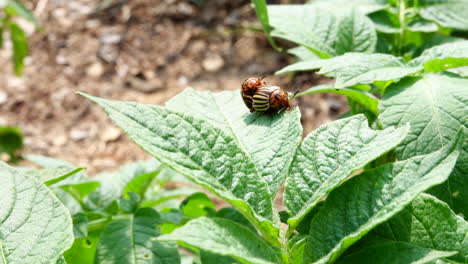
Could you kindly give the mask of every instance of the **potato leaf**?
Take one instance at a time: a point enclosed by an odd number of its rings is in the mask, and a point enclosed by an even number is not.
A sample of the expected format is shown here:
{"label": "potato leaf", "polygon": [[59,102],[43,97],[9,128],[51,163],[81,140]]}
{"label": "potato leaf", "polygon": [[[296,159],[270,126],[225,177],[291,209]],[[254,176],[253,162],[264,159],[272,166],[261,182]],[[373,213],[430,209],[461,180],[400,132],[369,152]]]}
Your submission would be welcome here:
{"label": "potato leaf", "polygon": [[[460,127],[468,129],[468,120],[467,116],[468,110],[468,80],[440,75],[428,74],[421,78],[409,78],[388,87],[379,106],[380,112],[379,119],[384,127],[399,126],[408,123],[412,126],[408,137],[396,149],[396,153],[399,159],[406,159],[413,156],[430,153],[440,148],[455,138]],[[468,182],[467,178],[468,172],[468,144],[465,143],[454,171],[444,186],[438,186],[431,193],[449,204],[456,213],[461,213],[468,218]]]}
{"label": "potato leaf", "polygon": [[296,153],[286,184],[284,199],[285,206],[291,214],[288,223],[293,227],[297,226],[307,213],[325,196],[356,170],[361,168],[371,161],[398,145],[405,137],[409,128],[407,127],[397,129],[391,128],[381,131],[370,129],[366,118],[362,115],[357,115],[352,117],[335,121],[329,124],[320,127],[306,137]]}
{"label": "potato leaf", "polygon": [[290,165],[296,149],[302,136],[302,131],[300,119],[300,111],[296,108],[290,112],[284,111],[279,114],[272,114],[268,115],[260,113],[251,114],[244,104],[238,91],[233,92],[229,91],[218,93],[196,91],[192,89],[186,89],[185,91],[176,96],[166,104],[169,109],[186,113],[208,121],[213,125],[223,129],[228,134],[237,140],[239,146],[250,156],[254,163],[257,170],[261,176],[268,184],[273,195],[276,193],[286,177]]}
{"label": "potato leaf", "polygon": [[265,180],[260,175],[256,169],[254,162],[242,148],[236,139],[213,125],[209,122],[189,115],[153,105],[113,101],[82,94],[103,107],[111,119],[127,133],[132,140],[163,163],[167,165],[218,195],[230,203],[246,216],[271,242],[276,241],[278,234],[277,220],[273,210],[272,195]]}
{"label": "potato leaf", "polygon": [[202,217],[193,220],[169,234],[159,237],[159,240],[173,240],[178,241],[192,248],[198,248],[212,253],[231,257],[243,263],[272,264],[279,263],[279,250],[272,247],[250,230],[233,221],[220,218],[212,218]]}
{"label": "potato leaf", "polygon": [[171,242],[154,240],[159,234],[156,225],[161,224],[159,214],[154,210],[150,208],[144,208],[137,211],[135,215],[129,215],[125,218],[117,219],[113,219],[106,227],[100,236],[96,251],[95,260],[95,264],[122,264],[131,263],[138,264],[155,263],[176,264],[180,263],[180,258],[178,253],[176,244]]}
{"label": "potato leaf", "polygon": [[447,257],[456,254],[456,252],[450,251],[439,251],[427,248],[423,248],[410,243],[398,242],[384,242],[382,243],[377,243],[369,247],[367,247],[359,251],[346,256],[337,261],[337,264],[364,264],[387,263],[400,263],[423,264],[436,260],[440,258]]}
{"label": "potato leaf", "polygon": [[336,78],[335,88],[340,88],[349,87],[358,84],[371,84],[377,81],[391,81],[398,80],[408,75],[414,74],[423,69],[420,65],[408,65],[400,58],[386,54],[347,53],[341,56],[329,59],[302,61],[288,66],[277,72],[277,74],[294,71],[305,71],[319,69],[321,70],[317,73]]}
{"label": "potato leaf", "polygon": [[417,195],[431,187],[441,183],[447,179],[457,160],[460,148],[463,142],[464,132],[460,130],[454,140],[439,150],[430,154],[419,156],[406,160],[388,164],[379,167],[362,173],[345,182],[341,187],[330,193],[323,207],[311,221],[310,234],[304,253],[304,261],[308,263],[312,262],[323,263],[336,260],[338,256],[372,229],[387,220],[400,211],[414,199]]}
{"label": "potato leaf", "polygon": [[426,194],[420,194],[416,199],[401,212],[373,230],[369,237],[377,236],[391,241],[397,241],[410,243],[425,248],[444,251],[457,251],[456,255],[447,258],[462,264],[468,262],[468,223],[462,218],[454,213],[445,203],[430,195]]}
{"label": "potato leaf", "polygon": [[0,205],[0,259],[5,263],[49,263],[56,260],[61,257],[62,253],[72,245],[73,241],[73,235],[72,220],[67,208],[58,200],[48,188],[39,181],[33,171],[16,170],[3,163],[0,162]]}

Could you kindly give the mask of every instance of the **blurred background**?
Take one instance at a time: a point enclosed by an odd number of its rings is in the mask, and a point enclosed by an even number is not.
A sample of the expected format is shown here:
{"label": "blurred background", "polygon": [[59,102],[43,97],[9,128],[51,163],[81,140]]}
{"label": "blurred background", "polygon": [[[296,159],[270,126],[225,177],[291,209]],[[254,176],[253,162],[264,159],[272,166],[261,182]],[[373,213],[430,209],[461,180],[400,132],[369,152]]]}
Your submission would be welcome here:
{"label": "blurred background", "polygon": [[[290,55],[275,51],[267,41],[250,2],[241,0],[24,0],[24,4],[33,12],[38,22],[38,27],[20,18],[14,20],[25,30],[28,39],[29,53],[21,76],[16,76],[12,62],[11,42],[5,41],[0,53],[0,126],[12,126],[20,128],[24,137],[23,153],[41,154],[66,160],[78,166],[86,167],[89,173],[116,167],[124,162],[145,159],[149,156],[131,142],[125,134],[111,123],[102,110],[75,93],[79,91],[106,98],[162,105],[169,99],[189,86],[199,90],[219,91],[239,89],[242,81],[249,77],[267,76],[267,81],[289,91],[304,90],[314,85],[328,81],[310,73],[275,76],[274,72],[291,63],[293,59]],[[346,111],[346,100],[338,95],[328,94],[314,94],[294,100],[294,104],[300,106],[305,134],[322,124],[333,120]],[[282,0],[267,2],[271,4],[301,3],[305,1]]]}

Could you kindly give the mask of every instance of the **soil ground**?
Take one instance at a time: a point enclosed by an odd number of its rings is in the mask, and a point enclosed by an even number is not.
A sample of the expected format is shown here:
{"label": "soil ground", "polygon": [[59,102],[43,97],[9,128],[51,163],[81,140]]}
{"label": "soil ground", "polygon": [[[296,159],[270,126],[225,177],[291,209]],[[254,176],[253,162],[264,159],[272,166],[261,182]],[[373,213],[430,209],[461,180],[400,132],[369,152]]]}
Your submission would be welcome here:
{"label": "soil ground", "polygon": [[[11,48],[7,45],[0,52],[0,124],[20,127],[25,137],[24,153],[40,154],[67,160],[78,166],[86,166],[89,174],[104,170],[114,169],[122,163],[149,157],[125,135],[113,125],[101,109],[74,93],[80,91],[98,96],[115,99],[162,105],[170,98],[189,86],[199,90],[223,91],[239,89],[242,81],[249,77],[266,75],[269,82],[279,85],[289,91],[304,90],[315,84],[327,81],[309,73],[292,76],[274,76],[273,72],[295,61],[291,56],[274,51],[266,40],[258,22],[248,0],[95,0],[33,0],[25,2],[35,13],[43,30],[36,30],[30,25],[24,25],[29,34],[30,52],[23,76],[18,78],[13,75],[10,62]],[[320,125],[335,119],[346,110],[345,99],[337,95],[322,94],[308,96],[295,100],[302,112],[305,134]],[[272,1],[278,3],[288,3],[288,1]]]}

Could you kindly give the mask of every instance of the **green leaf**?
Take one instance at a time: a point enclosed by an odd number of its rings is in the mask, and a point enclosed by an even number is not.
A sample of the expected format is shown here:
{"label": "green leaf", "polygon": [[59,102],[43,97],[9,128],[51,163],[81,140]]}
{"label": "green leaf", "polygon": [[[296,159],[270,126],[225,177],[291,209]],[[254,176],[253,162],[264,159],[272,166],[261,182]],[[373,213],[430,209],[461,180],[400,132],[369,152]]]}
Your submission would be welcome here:
{"label": "green leaf", "polygon": [[265,32],[266,32],[268,40],[273,47],[276,48],[276,45],[273,39],[270,35],[271,29],[269,22],[268,10],[267,9],[266,0],[252,0],[252,3],[255,9],[256,14],[262,25]]}
{"label": "green leaf", "polygon": [[119,208],[123,211],[127,213],[131,213],[135,212],[138,208],[138,207],[140,200],[140,196],[137,194],[133,192],[129,192],[131,193],[128,193],[128,198],[121,197],[119,200]]}
{"label": "green leaf", "polygon": [[60,188],[73,195],[78,201],[82,201],[84,198],[86,196],[97,189],[101,185],[100,182],[94,181],[88,181],[86,182],[79,183],[73,184],[69,184],[61,185]]}
{"label": "green leaf", "polygon": [[425,20],[418,16],[410,20],[407,26],[407,30],[414,32],[424,32],[428,33],[433,32],[437,32],[438,30],[438,26],[437,24],[430,21]]}
{"label": "green leaf", "polygon": [[357,89],[349,88],[336,89],[334,85],[330,84],[322,84],[324,85],[319,85],[312,87],[305,91],[298,94],[297,97],[298,97],[310,94],[319,93],[326,93],[326,92],[344,95],[360,104],[360,105],[364,106],[377,116],[378,112],[378,99],[372,94],[366,91],[361,90]]}
{"label": "green leaf", "polygon": [[46,186],[35,179],[36,177],[33,173],[26,171],[19,171],[5,164],[0,162],[0,205],[0,258],[5,263],[48,263],[51,261],[56,261],[62,254],[67,249],[73,244],[73,233],[71,216],[68,211]]}
{"label": "green leaf", "polygon": [[335,88],[340,88],[349,87],[358,84],[371,84],[377,81],[391,81],[400,79],[408,75],[414,74],[423,68],[420,66],[408,66],[402,59],[386,54],[347,53],[341,56],[329,59],[303,61],[288,66],[277,72],[277,74],[294,71],[305,71],[319,69],[321,70],[317,73],[330,77],[336,78]]}
{"label": "green leaf", "polygon": [[159,240],[176,240],[191,248],[198,248],[205,251],[225,256],[229,256],[243,263],[270,264],[275,263],[279,263],[279,257],[278,255],[279,249],[273,248],[261,238],[247,228],[227,219],[201,217],[188,222],[187,224],[175,230],[170,234],[159,237]]}
{"label": "green leaf", "polygon": [[337,38],[336,40],[335,47],[337,54],[343,54],[347,52],[358,52],[369,53],[374,52],[377,42],[377,34],[374,25],[370,19],[355,9],[349,13],[349,14],[341,19],[338,26]]}
{"label": "green leaf", "polygon": [[383,243],[379,243],[363,249],[340,259],[337,263],[340,264],[364,264],[387,263],[403,263],[422,264],[455,254],[453,251],[439,251],[427,248],[423,248],[409,243],[399,242],[385,242]]}
{"label": "green leaf", "polygon": [[92,179],[100,182],[100,187],[88,195],[84,200],[85,204],[92,209],[103,208],[108,207],[114,200],[118,199],[125,194],[124,191],[129,191],[134,190],[139,191],[143,190],[149,186],[141,185],[147,182],[147,176],[153,177],[152,173],[158,170],[160,163],[155,160],[149,160],[145,161],[139,161],[126,164],[120,167],[118,171],[114,172],[104,172],[97,175]]}
{"label": "green leaf", "polygon": [[331,57],[348,52],[370,52],[374,51],[377,39],[375,30],[372,22],[361,12],[357,11],[349,12],[349,9],[346,14],[336,15],[332,14],[327,8],[322,8],[312,5],[269,5],[268,10],[270,17],[270,24],[274,29],[271,33],[272,36],[282,38],[304,46],[323,58]]}
{"label": "green leaf", "polygon": [[468,41],[457,41],[455,42],[447,43],[433,47],[424,51],[420,57],[416,58],[408,64],[412,65],[424,65],[425,72],[438,72],[443,71],[447,69],[459,67],[468,65]]}
{"label": "green leaf", "polygon": [[243,226],[248,228],[254,232],[256,232],[255,228],[252,225],[239,211],[232,207],[226,207],[221,209],[217,212],[215,216],[221,218],[229,219],[230,220],[238,223]]}
{"label": "green leaf", "polygon": [[292,48],[288,50],[288,54],[289,53],[297,57],[297,59],[301,61],[310,60],[316,60],[321,58],[313,52],[308,49],[307,48],[302,46],[297,46],[299,47]]}
{"label": "green leaf", "polygon": [[395,13],[389,12],[386,10],[381,10],[381,11],[370,14],[368,16],[372,21],[374,24],[377,31],[388,34],[396,34],[400,33],[402,29],[401,29],[398,16]]}
{"label": "green leaf", "polygon": [[65,252],[64,256],[67,264],[94,264],[94,259],[100,233],[98,232],[92,232],[88,237],[84,238],[79,238],[75,239],[73,245],[70,249]]}
{"label": "green leaf", "polygon": [[180,263],[180,258],[175,243],[155,240],[159,233],[155,227],[161,223],[159,214],[154,210],[150,208],[142,208],[134,215],[129,215],[125,218],[112,220],[106,227],[102,233],[98,243],[95,258],[95,264],[102,264],[110,263],[115,264],[121,264],[133,263],[137,264],[144,263],[159,263],[176,264]]}
{"label": "green leaf", "polygon": [[[428,74],[421,78],[409,78],[389,87],[383,97],[379,106],[380,112],[379,119],[384,127],[402,125],[410,122],[411,130],[409,135],[395,151],[400,160],[414,156],[429,153],[440,148],[456,137],[457,130],[462,126],[467,131],[468,123],[467,115],[468,109],[468,80],[440,75]],[[449,204],[456,213],[462,213],[466,218],[468,214],[468,182],[467,178],[468,172],[468,147],[464,146],[454,171],[444,186],[437,187],[436,192],[432,193]]]}
{"label": "green leaf", "polygon": [[458,216],[444,203],[432,196],[427,194],[420,194],[416,199],[401,212],[375,229],[368,235],[369,237],[376,236],[389,240],[407,242],[421,247],[444,251],[458,251],[458,254],[447,259],[461,263],[466,263],[468,260],[468,223]]}
{"label": "green leaf", "polygon": [[468,190],[468,182],[467,178],[468,174],[468,139],[465,138],[465,142],[457,163],[448,180],[442,184],[434,187],[427,191],[429,193],[437,197],[447,203],[456,213],[460,215],[466,219],[468,218],[468,194],[466,190]]}
{"label": "green leaf", "polygon": [[338,120],[326,125],[322,126],[307,136],[302,143],[296,153],[285,188],[284,201],[285,206],[292,215],[288,222],[292,228],[296,227],[307,213],[325,196],[355,171],[363,167],[368,163],[398,145],[406,136],[409,127],[396,129],[392,128],[380,131],[370,129],[366,118],[362,115],[357,115],[349,118]]}
{"label": "green leaf", "polygon": [[8,4],[7,4],[5,12],[11,15],[18,15],[24,18],[28,21],[36,25],[38,24],[37,20],[33,14],[21,1],[17,0],[8,0]]}
{"label": "green leaf", "polygon": [[85,213],[79,213],[73,216],[73,225],[74,237],[77,238],[84,238],[88,236],[88,219]]}
{"label": "green leaf", "polygon": [[164,190],[166,189],[160,190],[159,191],[150,196],[146,196],[146,198],[141,204],[142,207],[153,207],[166,201],[173,199],[189,196],[194,193],[200,191],[196,189],[189,187],[176,187],[178,188]]}
{"label": "green leaf", "polygon": [[[77,168],[64,174],[63,173],[58,173],[58,174],[51,173],[52,174],[44,175],[46,178],[42,178],[42,181],[44,182],[45,185],[50,186],[52,185],[62,181],[70,177],[71,176],[75,175],[77,173],[81,171],[85,168]],[[58,172],[60,172],[60,169],[55,169],[56,172],[58,171]],[[50,171],[51,169],[44,169],[44,170]],[[54,169],[52,169],[54,171]]]}
{"label": "green leaf", "polygon": [[304,259],[307,263],[315,261],[319,263],[332,262],[354,243],[376,226],[384,222],[400,211],[407,205],[420,193],[433,186],[441,183],[447,179],[456,162],[463,139],[463,134],[461,130],[455,139],[449,144],[437,151],[427,155],[418,156],[410,159],[384,165],[372,170],[366,171],[350,179],[328,196],[323,207],[311,221],[310,234],[304,253]]}
{"label": "green leaf", "polygon": [[23,137],[19,128],[14,127],[10,127],[0,126],[0,154],[3,153],[7,153],[12,161],[16,161],[17,157],[17,151],[23,147]]}
{"label": "green leaf", "polygon": [[368,14],[376,12],[383,9],[387,7],[388,5],[386,0],[311,0],[309,4],[314,5],[323,9],[328,10],[339,16],[344,16],[349,14],[349,10],[355,9],[360,12],[364,14]]}
{"label": "green leaf", "polygon": [[212,252],[202,251],[204,250],[200,251],[200,256],[201,264],[234,264],[239,263],[234,259],[232,258],[227,256],[223,256],[211,253]]}
{"label": "green leaf", "polygon": [[420,7],[419,13],[423,18],[434,21],[443,26],[444,27],[456,29],[461,30],[468,30],[468,8],[465,7],[468,5],[468,0],[436,0],[438,1],[430,0],[419,0],[418,3]]}
{"label": "green leaf", "polygon": [[14,23],[10,23],[10,36],[13,46],[13,57],[14,67],[16,75],[21,75],[23,70],[25,57],[28,55],[28,46],[26,33],[16,24]]}
{"label": "green leaf", "polygon": [[203,216],[212,215],[215,213],[216,209],[215,205],[208,197],[205,193],[198,192],[198,193],[193,194],[185,199],[181,204],[180,208],[184,215],[190,218],[195,218]]}
{"label": "green leaf", "polygon": [[134,142],[162,162],[223,198],[237,208],[267,236],[270,241],[276,241],[278,234],[278,229],[273,211],[272,196],[267,185],[256,169],[253,161],[244,151],[237,140],[219,128],[212,126],[210,122],[185,114],[154,105],[149,105],[127,102],[111,101],[83,94],[82,95],[99,104],[106,111],[110,118],[126,132]]}
{"label": "green leaf", "polygon": [[257,171],[270,187],[271,194],[274,196],[285,179],[295,151],[302,136],[302,129],[300,119],[300,111],[296,108],[290,112],[284,111],[279,114],[274,114],[250,113],[248,109],[244,104],[238,91],[233,92],[229,91],[218,93],[196,91],[192,89],[187,89],[167,102],[167,107],[172,110],[181,112],[192,115],[209,122],[213,125],[222,129],[233,138],[235,138],[240,148],[246,152],[255,165]]}
{"label": "green leaf", "polygon": [[308,48],[322,58],[327,58],[338,54],[334,48],[339,20],[331,13],[325,9],[323,10],[311,5],[269,5],[268,10],[270,21],[270,25],[274,28],[271,34],[272,36],[288,40]]}
{"label": "green leaf", "polygon": [[128,197],[128,193],[132,192],[137,194],[141,197],[144,198],[147,190],[150,188],[154,179],[158,175],[160,171],[159,168],[155,171],[145,173],[134,178],[126,185],[122,192],[123,197]]}

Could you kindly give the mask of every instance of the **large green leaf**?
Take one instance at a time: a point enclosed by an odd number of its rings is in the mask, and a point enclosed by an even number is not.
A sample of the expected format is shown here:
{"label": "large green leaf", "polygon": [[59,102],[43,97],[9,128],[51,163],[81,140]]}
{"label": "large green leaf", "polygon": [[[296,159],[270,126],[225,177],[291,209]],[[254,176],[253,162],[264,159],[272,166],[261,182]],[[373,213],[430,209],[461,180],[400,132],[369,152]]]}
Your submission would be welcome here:
{"label": "large green leaf", "polygon": [[185,225],[175,230],[170,234],[161,236],[159,240],[173,240],[181,242],[185,245],[193,248],[197,248],[209,252],[225,256],[229,256],[243,263],[270,264],[279,263],[279,249],[273,248],[257,235],[245,227],[233,221],[221,218],[214,218],[200,217],[189,222]]}
{"label": "large green leaf", "polygon": [[439,251],[427,248],[423,248],[410,243],[398,242],[384,242],[382,243],[377,243],[369,247],[367,247],[359,251],[341,258],[337,263],[340,264],[365,264],[388,263],[422,264],[424,264],[444,257],[448,257],[456,253],[452,251]]}
{"label": "large green leaf", "polygon": [[467,263],[468,259],[468,223],[458,216],[444,203],[432,196],[427,194],[420,194],[416,199],[401,212],[375,229],[367,236],[371,237],[376,236],[389,240],[406,242],[414,244],[424,248],[428,248],[445,251],[458,251],[458,254],[448,259],[462,263]]}
{"label": "large green leaf", "polygon": [[304,254],[305,263],[313,262],[322,263],[336,260],[345,250],[376,226],[387,220],[400,211],[407,205],[420,193],[429,188],[446,180],[455,164],[463,141],[463,134],[461,130],[451,143],[437,151],[427,155],[418,156],[410,159],[384,165],[372,170],[366,171],[350,179],[328,196],[324,205],[311,222],[310,233]]}
{"label": "large green leaf", "polygon": [[447,43],[433,47],[424,51],[420,56],[409,63],[411,65],[424,65],[425,71],[428,72],[439,72],[447,69],[460,67],[468,65],[468,41],[457,41],[455,42]]}
{"label": "large green leaf", "polygon": [[[426,154],[438,149],[453,139],[460,127],[468,128],[468,114],[468,80],[439,75],[428,74],[421,78],[409,78],[388,87],[379,107],[380,111],[379,119],[384,127],[393,126],[400,126],[410,122],[411,128],[409,136],[395,149],[399,159],[405,159],[417,155]],[[465,144],[456,167],[445,186],[437,187],[435,195],[446,202],[458,213],[468,216],[468,161],[468,144]]]}
{"label": "large green leaf", "polygon": [[354,9],[354,10],[340,20],[338,27],[337,37],[335,47],[337,54],[343,54],[347,52],[357,52],[370,53],[374,51],[377,43],[377,34],[374,25],[370,19],[366,16]]}
{"label": "large green leaf", "polygon": [[420,0],[417,1],[421,8],[419,12],[422,17],[429,20],[433,20],[444,27],[457,29],[460,30],[468,30],[468,0]]}
{"label": "large green leaf", "polygon": [[209,189],[233,205],[251,221],[272,241],[276,241],[278,230],[273,210],[272,195],[265,180],[260,176],[252,160],[239,144],[237,140],[219,128],[213,126],[210,122],[182,113],[170,110],[159,106],[107,100],[83,94],[83,95],[97,103],[104,109],[112,120],[118,125],[139,145],[146,151],[178,172],[190,178],[195,182]]}
{"label": "large green leaf", "polygon": [[336,89],[334,85],[330,84],[321,84],[323,85],[318,85],[310,88],[305,91],[298,94],[297,97],[298,97],[310,94],[319,93],[326,93],[326,92],[339,94],[344,95],[370,110],[373,114],[378,115],[378,99],[371,93],[360,89],[348,88]]}
{"label": "large green leaf", "polygon": [[362,12],[349,10],[345,14],[337,15],[333,14],[326,8],[322,8],[312,5],[268,5],[268,12],[270,15],[270,24],[274,29],[271,33],[272,36],[283,38],[306,47],[321,57],[326,58],[331,57],[348,52],[373,52],[375,48],[377,38],[373,23]]}
{"label": "large green leaf", "polygon": [[100,236],[96,251],[95,259],[95,263],[100,264],[126,264],[130,263],[135,264],[149,263],[180,264],[180,258],[175,243],[155,240],[159,233],[156,226],[161,223],[159,214],[154,210],[150,208],[144,208],[137,211],[135,215],[128,215],[124,218],[118,219],[113,219],[106,227]]}
{"label": "large green leaf", "polygon": [[302,61],[288,66],[277,72],[277,74],[294,71],[303,71],[319,69],[321,70],[317,73],[336,78],[335,88],[340,88],[352,86],[358,84],[370,84],[376,81],[388,81],[397,80],[420,71],[423,67],[418,65],[412,66],[407,65],[402,59],[386,54],[347,53],[341,56],[329,59]]}
{"label": "large green leaf", "polygon": [[325,58],[337,55],[334,45],[338,29],[339,19],[328,11],[320,9],[311,5],[269,5],[268,10],[270,21],[270,25],[274,28],[270,35],[285,39],[304,46],[313,51],[318,55]]}
{"label": "large green leaf", "polygon": [[238,91],[233,92],[229,91],[218,93],[196,91],[192,89],[187,89],[166,103],[169,109],[186,113],[208,121],[213,125],[223,129],[226,133],[236,139],[239,145],[251,158],[255,165],[257,170],[262,178],[266,181],[272,194],[275,194],[284,180],[288,171],[297,146],[302,136],[302,129],[300,119],[300,111],[296,108],[290,112],[284,111],[279,114],[274,114],[268,115],[260,113],[251,114],[248,109],[244,104]]}
{"label": "large green leaf", "polygon": [[63,252],[71,246],[73,242],[73,233],[71,217],[67,209],[63,205],[52,193],[47,187],[37,180],[35,175],[30,171],[17,170],[5,164],[0,162],[0,259],[5,263],[49,263],[56,260],[61,256]]}
{"label": "large green leaf", "polygon": [[409,127],[396,129],[390,128],[380,131],[369,129],[367,119],[362,115],[357,115],[352,117],[335,121],[329,124],[322,126],[307,136],[296,153],[286,184],[284,199],[285,206],[291,214],[288,223],[294,228],[312,208],[325,196],[355,171],[363,167],[368,163],[398,145],[406,136]]}

